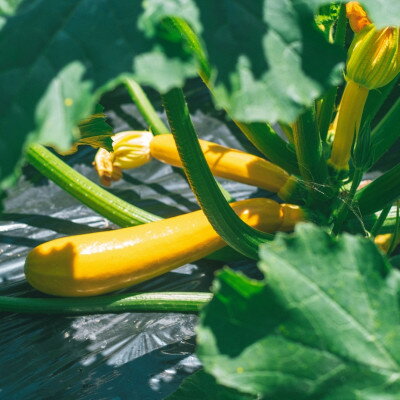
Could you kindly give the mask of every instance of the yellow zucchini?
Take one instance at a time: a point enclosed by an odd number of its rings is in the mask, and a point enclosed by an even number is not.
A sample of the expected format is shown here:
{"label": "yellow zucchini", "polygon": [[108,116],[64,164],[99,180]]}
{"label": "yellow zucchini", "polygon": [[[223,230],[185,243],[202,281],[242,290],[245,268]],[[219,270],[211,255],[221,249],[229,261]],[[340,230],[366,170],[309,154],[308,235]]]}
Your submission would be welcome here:
{"label": "yellow zucchini", "polygon": [[[283,169],[264,159],[248,153],[203,140],[199,140],[205,158],[213,174],[219,177],[259,187],[278,194],[284,201],[293,202],[301,201],[304,188],[297,178],[289,174]],[[103,185],[109,186],[111,182],[121,179],[123,169],[135,168],[146,163],[153,157],[161,161],[177,167],[183,167],[181,162],[172,133],[155,136],[146,131],[127,131],[118,133],[113,136],[113,152],[109,152],[104,149],[99,150],[95,159],[94,164]]]}
{"label": "yellow zucchini", "polygon": [[[266,160],[251,154],[238,150],[230,148],[211,142],[203,140],[199,140],[204,155],[211,170],[214,175],[220,177],[259,187],[275,193],[280,191],[283,186],[287,183],[290,176],[285,170]],[[153,157],[168,164],[178,167],[183,167],[172,135],[165,134],[156,136],[150,141],[150,152]]]}
{"label": "yellow zucchini", "polygon": [[[33,287],[47,294],[62,296],[94,296],[130,286],[157,276],[185,264],[199,259],[227,245],[214,230],[201,210],[186,214],[138,226],[110,231],[59,238],[40,245],[32,250],[28,255],[25,265],[26,278]],[[250,199],[237,202],[231,205],[240,218],[253,227],[268,232],[292,230],[295,224],[303,218],[303,210],[297,206],[280,204],[268,199]]]}

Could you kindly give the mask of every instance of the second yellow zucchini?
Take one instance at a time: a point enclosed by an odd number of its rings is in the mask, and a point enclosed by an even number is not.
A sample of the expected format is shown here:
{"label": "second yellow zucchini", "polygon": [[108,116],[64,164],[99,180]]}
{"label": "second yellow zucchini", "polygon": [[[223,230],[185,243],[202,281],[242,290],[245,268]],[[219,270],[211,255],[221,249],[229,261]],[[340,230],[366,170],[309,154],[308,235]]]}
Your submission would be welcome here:
{"label": "second yellow zucchini", "polygon": [[[106,293],[133,285],[164,273],[185,264],[199,259],[227,245],[214,230],[201,210],[190,213],[167,219],[133,227],[103,232],[60,238],[38,246],[29,253],[25,265],[25,272],[28,282],[37,289],[48,294],[60,296],[92,296]],[[296,206],[280,204],[268,199],[250,199],[234,203],[231,206],[241,219],[253,227],[267,232],[290,231],[298,221],[302,220],[304,216],[302,209]]]}

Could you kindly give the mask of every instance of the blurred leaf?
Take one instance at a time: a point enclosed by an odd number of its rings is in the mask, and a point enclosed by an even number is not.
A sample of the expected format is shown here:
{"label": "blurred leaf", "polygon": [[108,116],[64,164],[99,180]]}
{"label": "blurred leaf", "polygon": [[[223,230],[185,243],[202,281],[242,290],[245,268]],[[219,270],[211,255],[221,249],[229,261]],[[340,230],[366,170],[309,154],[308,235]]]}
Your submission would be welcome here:
{"label": "blurred leaf", "polygon": [[[342,77],[341,73],[344,57],[340,49],[330,45],[316,27],[314,22],[313,7],[303,2],[275,2],[260,0],[249,2],[242,0],[236,0],[216,2],[209,0],[184,2],[197,10],[190,18],[174,0],[150,0],[145,3],[146,11],[143,18],[147,27],[157,25],[163,17],[173,15],[186,19],[203,40],[211,66],[211,79],[218,106],[226,109],[233,118],[243,122],[258,121],[275,122],[279,120],[286,122],[293,122],[297,115],[327,88],[331,85],[339,83]],[[148,32],[158,32],[148,28]]]}
{"label": "blurred leaf", "polygon": [[239,392],[233,389],[227,388],[221,385],[218,385],[213,377],[201,370],[192,375],[184,381],[177,391],[165,399],[168,400],[243,400],[256,400],[257,397]]}
{"label": "blurred leaf", "polygon": [[268,281],[256,282],[227,269],[219,274],[215,286],[215,296],[203,312],[198,333],[198,353],[206,372],[211,373],[220,384],[271,400],[292,399],[338,400],[375,399],[396,400],[400,391],[400,317],[398,299],[398,272],[392,270],[384,257],[370,240],[346,234],[337,239],[332,238],[322,229],[310,224],[300,224],[293,235],[279,234],[273,243],[262,246],[260,267]]}
{"label": "blurred leaf", "polygon": [[319,8],[318,14],[315,17],[315,21],[320,30],[324,33],[324,35],[327,40],[331,39],[332,29],[337,20],[339,16],[341,4],[339,3],[335,3],[331,4],[325,5]]}
{"label": "blurred leaf", "polygon": [[13,15],[22,1],[23,0],[0,0],[0,17]]}

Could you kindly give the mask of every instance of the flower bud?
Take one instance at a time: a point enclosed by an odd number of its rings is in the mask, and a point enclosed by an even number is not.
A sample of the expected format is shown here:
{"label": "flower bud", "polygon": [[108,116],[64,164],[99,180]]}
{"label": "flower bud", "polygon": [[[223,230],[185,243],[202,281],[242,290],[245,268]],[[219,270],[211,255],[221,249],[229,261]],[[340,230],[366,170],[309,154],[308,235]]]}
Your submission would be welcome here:
{"label": "flower bud", "polygon": [[347,64],[346,78],[370,90],[379,88],[391,82],[397,75],[400,71],[400,39],[398,27],[389,27],[378,30],[371,24],[363,29],[356,35],[350,48]]}

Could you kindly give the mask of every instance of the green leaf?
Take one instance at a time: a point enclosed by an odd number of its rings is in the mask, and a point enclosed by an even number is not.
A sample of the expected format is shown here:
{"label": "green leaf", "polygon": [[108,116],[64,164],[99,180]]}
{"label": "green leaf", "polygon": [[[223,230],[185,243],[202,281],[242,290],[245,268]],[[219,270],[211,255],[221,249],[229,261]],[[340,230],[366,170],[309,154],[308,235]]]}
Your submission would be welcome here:
{"label": "green leaf", "polygon": [[[331,85],[339,83],[345,54],[327,42],[315,25],[314,15],[325,0],[289,0],[282,2],[267,0],[225,0],[218,2],[207,0],[148,0],[144,2],[128,0],[0,0],[0,53],[6,56],[0,57],[0,105],[0,190],[8,186],[15,180],[24,147],[33,142],[56,146],[62,150],[68,149],[79,137],[78,123],[92,113],[101,94],[130,77],[163,93],[175,87],[182,87],[186,79],[196,74],[196,61],[189,46],[185,46],[179,32],[171,32],[161,23],[166,16],[174,16],[186,19],[200,36],[206,48],[211,66],[211,80],[214,86],[218,106],[226,108],[232,117],[240,121],[292,121]],[[365,4],[376,22],[400,25],[399,2],[366,0]]]}
{"label": "green leaf", "polygon": [[192,6],[197,5],[197,11],[190,20],[182,7],[173,7],[174,1],[151,0],[145,3],[147,8],[157,8],[157,13],[146,13],[148,26],[152,17],[154,25],[161,20],[160,8],[164,9],[164,16],[175,16],[187,19],[195,31],[200,34],[206,48],[211,66],[211,80],[218,106],[226,109],[233,118],[243,122],[260,121],[276,122],[278,120],[293,122],[297,115],[329,86],[340,82],[344,56],[339,49],[328,44],[323,35],[315,26],[312,7],[302,2],[275,2],[260,0],[249,2],[238,0],[215,2],[210,0],[185,2]]}
{"label": "green leaf", "polygon": [[0,17],[13,15],[18,7],[22,1],[23,0],[0,0]]}
{"label": "green leaf", "polygon": [[196,71],[192,60],[182,51],[179,43],[148,39],[138,27],[138,19],[143,10],[140,2],[128,0],[38,0],[34,2],[26,0],[20,6],[15,14],[7,18],[0,26],[0,53],[7,56],[0,57],[0,132],[0,189],[7,187],[15,180],[15,167],[21,164],[20,158],[27,143],[36,142],[48,145],[55,145],[61,150],[67,150],[79,137],[78,123],[91,114],[101,94],[121,82],[123,77],[135,75],[159,90],[166,90],[174,86],[181,86],[187,76],[192,76]]}
{"label": "green leaf", "polygon": [[294,235],[278,234],[274,242],[262,246],[260,267],[268,281],[257,282],[228,270],[220,273],[215,285],[215,296],[203,312],[198,333],[198,354],[207,372],[212,374],[220,384],[271,400],[286,399],[340,400],[373,399],[396,400],[400,391],[400,318],[398,298],[398,274],[392,270],[384,257],[370,240],[346,234],[337,239],[331,237],[322,229],[310,224],[299,224]]}
{"label": "green leaf", "polygon": [[244,400],[256,400],[255,396],[245,394],[223,386],[216,383],[215,378],[201,370],[200,370],[185,380],[176,392],[166,398],[166,400]]}
{"label": "green leaf", "polygon": [[386,26],[400,26],[400,2],[391,0],[364,0],[360,2],[367,11],[369,16],[375,25],[379,28]]}
{"label": "green leaf", "polygon": [[325,5],[319,8],[318,14],[315,17],[315,21],[318,26],[323,32],[326,39],[329,40],[331,39],[332,29],[334,25],[339,17],[340,9],[341,6],[340,3],[334,3],[332,4]]}
{"label": "green leaf", "polygon": [[[157,34],[155,27],[164,17],[171,16],[182,18],[189,22],[196,33],[201,36],[211,64],[211,79],[218,106],[227,110],[231,117],[243,122],[265,121],[273,123],[277,121],[293,122],[300,113],[331,86],[340,83],[345,54],[338,46],[330,45],[315,25],[314,16],[328,2],[324,0],[292,0],[282,1],[260,0],[249,1],[241,0],[225,0],[217,2],[210,0],[149,0],[145,2],[146,12],[141,21],[149,35]],[[400,9],[399,2],[367,0],[365,4],[371,12],[371,18],[380,25],[391,24],[400,25],[400,16],[393,11]],[[329,18],[334,18],[333,11],[329,10]]]}

